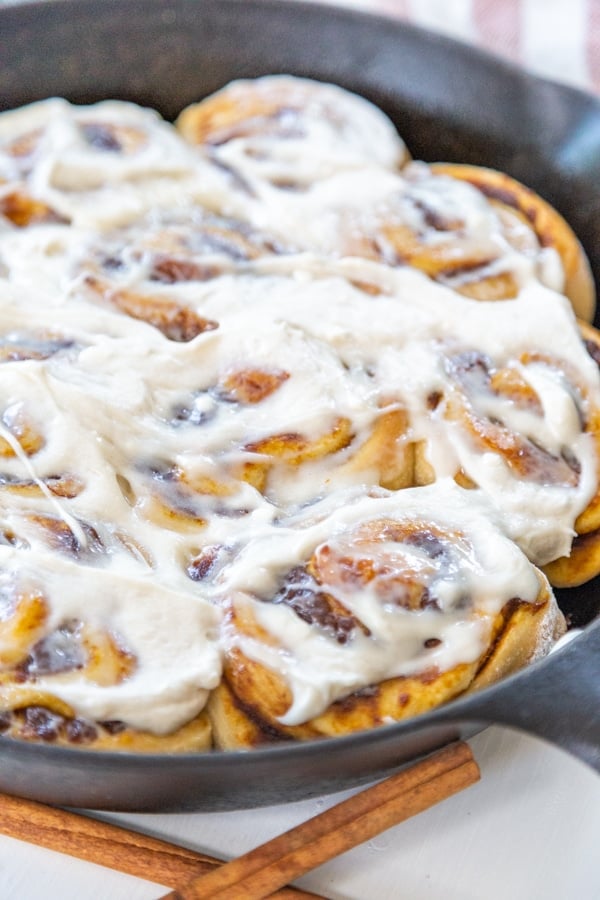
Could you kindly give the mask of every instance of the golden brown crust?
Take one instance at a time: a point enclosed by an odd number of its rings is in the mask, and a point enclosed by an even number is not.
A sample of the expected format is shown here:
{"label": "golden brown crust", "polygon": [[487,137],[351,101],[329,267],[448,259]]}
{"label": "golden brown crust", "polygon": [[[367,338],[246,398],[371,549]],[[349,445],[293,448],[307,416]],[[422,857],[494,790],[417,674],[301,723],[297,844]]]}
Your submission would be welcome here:
{"label": "golden brown crust", "polygon": [[561,557],[544,566],[543,569],[552,585],[557,588],[567,588],[576,587],[589,581],[600,573],[600,530],[585,533],[578,536],[574,539],[569,557]]}
{"label": "golden brown crust", "polygon": [[496,622],[496,634],[489,651],[481,661],[476,675],[468,690],[477,690],[486,687],[524,667],[539,656],[545,655],[549,647],[565,633],[566,625],[563,615],[550,597],[547,586],[540,580],[541,587],[539,599],[536,604],[525,604],[518,601],[510,601],[501,613]]}
{"label": "golden brown crust", "polygon": [[249,749],[288,739],[277,729],[270,729],[266,723],[255,716],[252,708],[245,707],[242,701],[231,688],[228,679],[224,677],[217,688],[212,691],[206,708],[211,724],[214,746],[218,749],[226,750],[235,749]]}
{"label": "golden brown crust", "polygon": [[[281,701],[287,692],[272,672],[244,657],[235,669],[229,669],[222,686],[211,700],[209,711],[217,740],[250,739],[253,745],[269,740],[280,739],[304,740],[321,737],[342,735],[379,726],[418,715],[447,702],[466,690],[472,680],[475,666],[464,664],[442,674],[433,672],[425,673],[419,678],[394,678],[352,694],[333,704],[322,714],[296,726],[284,726],[277,719],[278,714],[283,715],[287,707]],[[230,733],[214,724],[224,712],[222,690],[229,694],[229,712],[235,707],[233,726]],[[224,749],[233,749],[243,744],[217,744]],[[241,685],[238,678],[242,667],[246,670]],[[268,707],[264,700],[269,697]]]}

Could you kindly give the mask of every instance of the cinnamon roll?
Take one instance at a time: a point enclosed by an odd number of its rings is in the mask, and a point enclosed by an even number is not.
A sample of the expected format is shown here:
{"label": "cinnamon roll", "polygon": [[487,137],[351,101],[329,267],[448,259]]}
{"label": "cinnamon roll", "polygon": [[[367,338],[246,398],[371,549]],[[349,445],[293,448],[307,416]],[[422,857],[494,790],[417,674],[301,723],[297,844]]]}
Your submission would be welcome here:
{"label": "cinnamon roll", "polygon": [[[505,518],[505,529],[537,565],[551,564],[547,572],[554,584],[553,562],[570,553],[574,534],[597,529],[599,436],[598,371],[567,313],[555,306],[546,310],[548,318],[543,327],[545,338],[529,348],[524,333],[515,329],[514,313],[507,304],[496,305],[483,316],[491,330],[487,336],[477,329],[475,312],[460,335],[429,345],[420,360],[424,370],[428,370],[421,396],[413,405],[414,437],[424,436],[415,449],[415,482],[425,484],[442,475],[452,474],[464,487],[478,487],[490,495]],[[542,294],[517,301],[536,307],[535,317],[541,322],[545,300]],[[474,330],[480,334],[476,342],[464,342],[467,335],[474,337]]]}
{"label": "cinnamon roll", "polygon": [[[208,692],[218,683],[220,672],[219,654],[210,634],[218,622],[217,612],[207,604],[186,602],[177,592],[163,590],[150,582],[129,581],[125,598],[123,573],[98,569],[91,580],[85,569],[66,559],[37,557],[35,569],[30,566],[31,555],[16,547],[0,546],[0,574],[2,613],[0,636],[0,731],[22,739],[97,749],[170,752],[179,750],[206,749],[211,745],[211,727],[203,710]],[[149,646],[147,637],[149,627],[156,637]],[[154,695],[148,707],[149,692]]]}
{"label": "cinnamon roll", "polygon": [[252,747],[264,741],[343,734],[419,714],[514,671],[545,650],[565,626],[545,578],[493,524],[493,515],[483,499],[447,482],[380,497],[363,498],[330,515],[293,532],[284,531],[267,541],[254,540],[222,576],[226,618],[224,679],[210,697],[209,710],[218,747]]}
{"label": "cinnamon roll", "polygon": [[[162,442],[185,462],[176,477],[167,479],[191,499],[194,482],[203,483],[207,460],[214,460],[219,473],[210,480],[219,484],[217,494],[236,494],[231,485],[247,484],[282,509],[350,484],[373,483],[396,489],[413,483],[412,448],[407,437],[407,417],[398,393],[379,397],[361,371],[352,374],[328,343],[305,334],[301,328],[267,321],[257,312],[247,311],[197,342],[186,354],[196,383],[186,391],[180,386],[161,393],[155,414],[159,422],[171,427]],[[200,479],[189,471],[189,465],[199,465]]]}
{"label": "cinnamon roll", "polygon": [[217,320],[202,316],[192,304],[201,286],[210,287],[210,282],[225,276],[247,271],[254,260],[286,254],[289,250],[267,234],[261,232],[240,221],[215,215],[197,205],[178,213],[167,212],[137,220],[122,228],[104,233],[100,238],[84,244],[73,261],[74,294],[103,307],[148,323],[170,340],[185,342],[220,326]]}
{"label": "cinnamon roll", "polygon": [[[544,569],[552,584],[560,588],[574,587],[585,583],[600,573],[600,493],[598,489],[585,508],[576,519],[574,524],[575,536],[569,553],[547,564]],[[579,325],[585,347],[592,360],[600,367],[600,332],[583,321]],[[600,427],[597,411],[587,426],[594,434],[597,444]],[[600,481],[600,455],[596,456],[596,464]]]}
{"label": "cinnamon roll", "polygon": [[535,193],[503,173],[478,167],[414,162],[396,174],[381,168],[366,167],[354,173],[340,171],[301,194],[279,203],[271,196],[267,200],[282,235],[294,235],[297,246],[333,257],[355,256],[380,261],[390,267],[410,266],[463,295],[478,300],[503,300],[513,298],[532,280],[568,296],[578,316],[591,322],[595,306],[595,290],[588,260],[576,236],[559,213]]}
{"label": "cinnamon roll", "polygon": [[256,79],[235,81],[198,103],[184,109],[175,123],[186,141],[203,147],[206,153],[247,185],[247,190],[258,196],[271,188],[288,194],[305,190],[308,185],[341,169],[353,170],[366,164],[379,166],[393,170],[403,165],[408,157],[407,149],[392,124],[382,112],[364,99],[333,85],[287,76],[268,76]]}
{"label": "cinnamon roll", "polygon": [[122,224],[157,206],[172,206],[183,196],[198,196],[216,204],[227,190],[227,179],[216,166],[200,159],[174,129],[154,111],[120,101],[106,101],[88,106],[76,106],[55,97],[0,114],[0,213],[17,227],[54,221],[95,228]]}
{"label": "cinnamon roll", "polygon": [[[553,264],[548,258],[553,250],[557,254],[562,265],[563,280],[559,288],[570,300],[578,317],[591,322],[594,316],[595,304],[595,288],[588,259],[579,241],[571,228],[557,210],[536,193],[508,175],[488,168],[454,164],[437,163],[430,166],[433,176],[442,176],[466,182],[478,190],[488,201],[497,214],[504,237],[510,246],[528,256],[535,258],[540,279],[544,284],[551,280],[543,271],[546,266]],[[486,299],[493,290],[491,276],[487,276],[490,290],[486,290],[484,278],[481,288],[470,289],[467,282],[462,288],[463,293]]]}

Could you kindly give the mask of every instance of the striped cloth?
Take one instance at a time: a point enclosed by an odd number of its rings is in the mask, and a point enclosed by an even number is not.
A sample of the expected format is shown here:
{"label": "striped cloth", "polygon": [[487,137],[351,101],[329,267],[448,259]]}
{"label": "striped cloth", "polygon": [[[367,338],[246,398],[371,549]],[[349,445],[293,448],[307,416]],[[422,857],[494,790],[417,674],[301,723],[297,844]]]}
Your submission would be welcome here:
{"label": "striped cloth", "polygon": [[320,0],[333,4],[392,16],[478,46],[508,59],[541,76],[600,94],[600,0]]}

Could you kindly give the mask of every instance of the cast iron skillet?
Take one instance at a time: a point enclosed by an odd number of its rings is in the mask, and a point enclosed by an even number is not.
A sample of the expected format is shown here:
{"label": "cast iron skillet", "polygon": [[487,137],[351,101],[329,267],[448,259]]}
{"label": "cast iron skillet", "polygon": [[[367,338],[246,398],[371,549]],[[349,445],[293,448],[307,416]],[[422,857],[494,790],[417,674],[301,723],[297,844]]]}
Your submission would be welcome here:
{"label": "cast iron skillet", "polygon": [[[112,96],[156,107],[167,117],[234,78],[283,72],[329,80],[367,96],[392,116],[415,158],[485,164],[504,170],[539,191],[565,215],[579,234],[600,284],[600,102],[576,91],[538,80],[466,46],[388,20],[331,8],[274,0],[50,0],[1,7],[0,109],[56,94],[77,102],[92,102]],[[119,810],[235,809],[290,801],[363,783],[392,771],[403,763],[459,737],[468,737],[492,722],[514,726],[557,743],[600,771],[600,618],[599,580],[558,598],[575,625],[585,625],[584,633],[546,659],[486,690],[412,720],[348,737],[266,748],[248,753],[189,754],[178,756],[95,753],[0,739],[0,789],[50,803]]]}

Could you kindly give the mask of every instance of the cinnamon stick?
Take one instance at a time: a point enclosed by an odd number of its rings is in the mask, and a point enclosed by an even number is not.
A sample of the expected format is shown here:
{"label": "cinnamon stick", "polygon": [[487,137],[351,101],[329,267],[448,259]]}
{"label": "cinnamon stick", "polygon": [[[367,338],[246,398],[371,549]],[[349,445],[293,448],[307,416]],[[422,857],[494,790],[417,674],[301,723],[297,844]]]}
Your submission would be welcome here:
{"label": "cinnamon stick", "polygon": [[[104,822],[32,801],[0,794],[0,833],[24,841],[169,887],[176,887],[223,864],[221,860],[151,837]],[[284,888],[273,895],[284,900],[315,899],[316,895],[291,888]]]}
{"label": "cinnamon stick", "polygon": [[230,900],[258,900],[272,895],[279,887],[413,815],[426,809],[477,781],[481,775],[468,746],[460,741],[337,805],[256,849],[164,896],[162,900]]}

